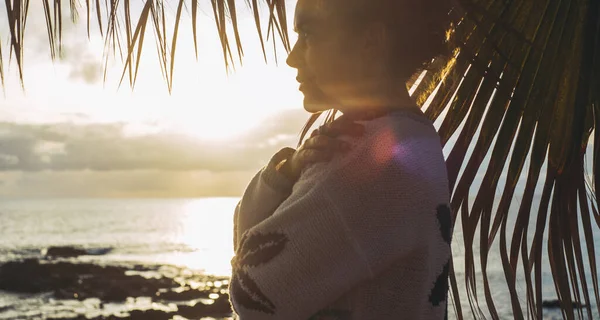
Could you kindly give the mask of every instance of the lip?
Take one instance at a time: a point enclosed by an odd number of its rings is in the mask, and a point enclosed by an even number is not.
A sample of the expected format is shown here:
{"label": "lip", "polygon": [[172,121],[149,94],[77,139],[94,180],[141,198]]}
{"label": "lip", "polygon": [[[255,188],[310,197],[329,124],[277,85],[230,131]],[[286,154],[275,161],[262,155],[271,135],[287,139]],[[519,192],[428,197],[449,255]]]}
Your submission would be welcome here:
{"label": "lip", "polygon": [[300,83],[298,90],[302,92],[308,91],[310,86],[305,83]]}
{"label": "lip", "polygon": [[296,78],[297,82],[301,84],[302,86],[302,84],[306,84],[310,82],[311,82],[312,78],[301,77],[299,76],[297,77]]}
{"label": "lip", "polygon": [[296,79],[299,83],[299,91],[304,91],[310,87],[310,82],[308,79],[300,77],[297,77]]}

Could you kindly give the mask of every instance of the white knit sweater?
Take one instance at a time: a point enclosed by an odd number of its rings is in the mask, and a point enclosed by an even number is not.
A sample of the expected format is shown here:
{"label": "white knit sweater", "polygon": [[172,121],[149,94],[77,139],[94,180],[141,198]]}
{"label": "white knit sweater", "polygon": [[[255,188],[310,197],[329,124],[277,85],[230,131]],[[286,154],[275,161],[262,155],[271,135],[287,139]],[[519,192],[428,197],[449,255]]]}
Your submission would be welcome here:
{"label": "white knit sweater", "polygon": [[345,138],[354,145],[351,152],[336,155],[331,162],[312,165],[304,170],[299,180],[294,185],[274,169],[275,165],[294,150],[284,148],[251,181],[235,211],[234,247],[237,253],[232,262],[233,271],[229,289],[232,306],[240,320],[266,319],[297,320],[444,319],[447,313],[448,270],[450,258],[451,220],[447,174],[439,137],[431,122],[425,116],[403,111],[395,111],[383,117],[364,122],[365,134],[359,138]]}

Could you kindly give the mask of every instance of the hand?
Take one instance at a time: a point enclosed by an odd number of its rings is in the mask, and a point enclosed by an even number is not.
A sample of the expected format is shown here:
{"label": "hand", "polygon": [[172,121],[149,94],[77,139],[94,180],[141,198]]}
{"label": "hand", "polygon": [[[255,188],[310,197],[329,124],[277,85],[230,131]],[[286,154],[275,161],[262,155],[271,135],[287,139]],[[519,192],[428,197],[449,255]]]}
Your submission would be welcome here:
{"label": "hand", "polygon": [[364,132],[364,126],[348,120],[343,116],[330,123],[328,123],[313,131],[310,138],[305,141],[294,153],[291,157],[285,160],[278,170],[288,178],[293,181],[297,181],[303,169],[311,164],[319,162],[327,162],[331,160],[336,151],[344,153],[351,149],[350,144],[337,138],[344,135],[355,137],[361,136]]}

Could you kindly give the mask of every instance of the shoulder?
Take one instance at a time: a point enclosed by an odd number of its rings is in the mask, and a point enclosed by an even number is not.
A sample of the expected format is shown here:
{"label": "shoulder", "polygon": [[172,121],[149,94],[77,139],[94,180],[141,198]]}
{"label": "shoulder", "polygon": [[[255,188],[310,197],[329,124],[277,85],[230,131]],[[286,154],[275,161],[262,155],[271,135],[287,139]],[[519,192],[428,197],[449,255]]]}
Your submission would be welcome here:
{"label": "shoulder", "polygon": [[[443,157],[440,139],[433,125],[426,117],[402,111],[397,111],[386,116],[365,123],[365,135],[363,141],[357,141],[355,159],[370,165],[376,166],[387,165],[393,167],[402,167],[406,165],[422,166],[428,164],[423,162],[429,160],[439,160]],[[415,161],[419,163],[410,164]]]}
{"label": "shoulder", "polygon": [[353,147],[352,151],[344,155],[337,156],[331,163],[314,165],[307,169],[302,179],[311,188],[318,184],[329,194],[339,194],[345,197],[376,193],[398,192],[400,190],[410,193],[428,189],[428,193],[446,194],[448,189],[446,168],[439,136],[432,124],[427,118],[399,113],[394,113],[387,116],[364,122],[365,128],[365,135],[361,138],[349,140]]}
{"label": "shoulder", "polygon": [[[409,112],[397,111],[387,116],[370,121],[364,122],[365,128],[365,135],[360,139],[353,141],[354,150],[338,163],[337,173],[346,174],[353,172],[360,172],[369,176],[379,173],[387,175],[396,175],[400,174],[406,178],[407,173],[417,175],[428,173],[438,175],[441,179],[446,175],[445,164],[440,138],[433,125],[424,115],[420,116]],[[386,181],[386,176],[380,175],[373,178],[380,178]]]}

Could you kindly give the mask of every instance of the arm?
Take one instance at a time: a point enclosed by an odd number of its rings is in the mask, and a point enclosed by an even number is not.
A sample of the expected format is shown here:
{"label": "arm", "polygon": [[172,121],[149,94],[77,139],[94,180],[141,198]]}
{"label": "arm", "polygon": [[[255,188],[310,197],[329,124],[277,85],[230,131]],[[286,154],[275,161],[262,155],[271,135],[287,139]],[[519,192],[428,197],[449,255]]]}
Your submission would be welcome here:
{"label": "arm", "polygon": [[[349,144],[336,138],[345,135],[353,137],[362,136],[364,129],[362,125],[341,118],[333,122],[323,125],[317,130],[296,150],[289,148],[284,148],[273,156],[269,164],[256,175],[247,188],[245,193],[235,209],[234,218],[234,250],[237,250],[241,236],[247,230],[271,215],[290,194],[293,186],[298,179],[302,171],[308,164],[329,161],[335,152],[344,152],[348,151]],[[288,160],[282,165],[284,159]]]}
{"label": "arm", "polygon": [[429,196],[433,193],[447,194],[447,187],[431,185],[438,181],[425,180],[422,170],[431,164],[417,151],[414,157],[409,155],[399,161],[393,157],[375,157],[367,150],[354,150],[345,160],[331,165],[336,166],[317,182],[306,180],[321,177],[323,166],[316,166],[308,170],[305,178],[298,183],[293,195],[278,208],[273,215],[251,228],[244,234],[233,262],[233,274],[230,286],[230,295],[235,312],[244,320],[263,319],[307,319],[320,310],[328,306],[361,282],[374,278],[394,262],[426,246],[435,214],[435,204]]}
{"label": "arm", "polygon": [[288,197],[292,190],[293,182],[288,179],[276,170],[275,166],[284,159],[288,158],[295,150],[290,148],[284,148],[274,155],[268,165],[259,171],[251,181],[246,189],[242,198],[238,203],[235,209],[234,216],[234,250],[237,250],[239,240],[244,232],[271,215],[284,200]]}

